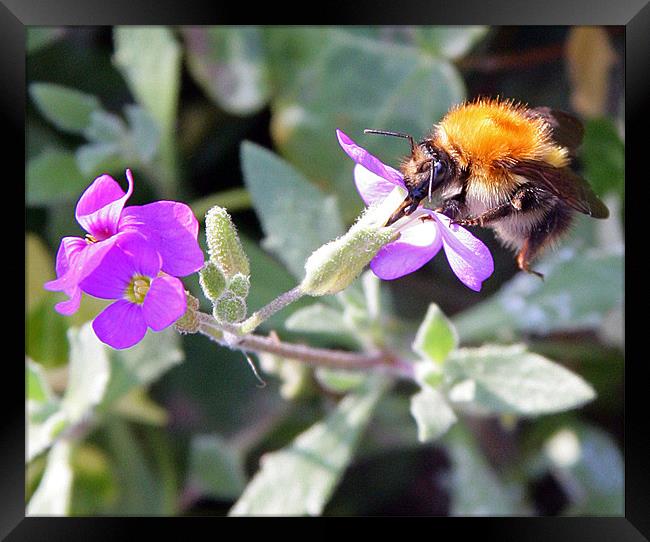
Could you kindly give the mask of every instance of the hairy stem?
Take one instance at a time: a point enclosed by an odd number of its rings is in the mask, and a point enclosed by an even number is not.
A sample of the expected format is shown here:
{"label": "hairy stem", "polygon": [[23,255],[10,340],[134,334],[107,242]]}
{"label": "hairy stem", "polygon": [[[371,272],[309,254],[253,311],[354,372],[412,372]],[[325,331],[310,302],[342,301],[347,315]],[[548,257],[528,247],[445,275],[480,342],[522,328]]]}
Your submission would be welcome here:
{"label": "hairy stem", "polygon": [[299,299],[304,295],[298,286],[281,295],[254,313],[246,320],[237,326],[239,328],[239,332],[243,335],[250,333],[274,314],[288,305]]}
{"label": "hairy stem", "polygon": [[240,351],[258,353],[269,353],[305,363],[314,366],[348,370],[378,370],[398,376],[409,378],[413,378],[413,370],[411,364],[391,354],[385,352],[371,353],[357,353],[339,350],[312,347],[306,345],[284,342],[275,337],[269,337],[251,334],[240,336],[232,335],[228,337],[229,330],[219,325],[211,316],[204,313],[199,313],[201,323],[199,332],[221,344]]}

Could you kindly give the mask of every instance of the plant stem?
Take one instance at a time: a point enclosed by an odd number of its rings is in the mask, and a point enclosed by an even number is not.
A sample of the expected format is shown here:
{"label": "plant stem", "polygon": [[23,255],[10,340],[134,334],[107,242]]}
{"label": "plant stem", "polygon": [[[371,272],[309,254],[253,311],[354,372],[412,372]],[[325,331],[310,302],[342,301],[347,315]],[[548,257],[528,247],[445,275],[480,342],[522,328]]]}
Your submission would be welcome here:
{"label": "plant stem", "polygon": [[299,361],[310,365],[345,370],[380,370],[398,376],[413,378],[413,369],[411,364],[386,352],[381,352],[373,354],[357,353],[331,349],[319,348],[298,344],[284,342],[275,337],[268,337],[259,335],[249,334],[231,339],[224,337],[223,329],[211,316],[204,313],[199,313],[201,323],[199,332],[225,346],[245,352],[268,353]]}
{"label": "plant stem", "polygon": [[247,320],[236,326],[239,330],[239,333],[243,335],[250,333],[274,314],[283,308],[297,300],[304,295],[298,286],[281,295],[262,308],[252,314]]}

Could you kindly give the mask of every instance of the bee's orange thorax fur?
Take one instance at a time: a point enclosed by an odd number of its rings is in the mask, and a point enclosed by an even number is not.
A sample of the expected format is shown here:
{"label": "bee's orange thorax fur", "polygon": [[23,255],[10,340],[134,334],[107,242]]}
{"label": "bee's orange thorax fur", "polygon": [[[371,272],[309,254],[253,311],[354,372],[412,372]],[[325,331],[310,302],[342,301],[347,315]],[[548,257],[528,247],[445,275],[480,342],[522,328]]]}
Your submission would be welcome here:
{"label": "bee's orange thorax fur", "polygon": [[567,149],[555,144],[551,138],[550,128],[543,119],[525,115],[527,110],[524,106],[508,101],[489,99],[482,99],[472,102],[462,104],[450,110],[437,126],[433,138],[436,145],[445,149],[462,168],[471,168],[473,176],[501,175],[507,165],[524,160],[543,161],[555,167],[565,167],[569,161]]}

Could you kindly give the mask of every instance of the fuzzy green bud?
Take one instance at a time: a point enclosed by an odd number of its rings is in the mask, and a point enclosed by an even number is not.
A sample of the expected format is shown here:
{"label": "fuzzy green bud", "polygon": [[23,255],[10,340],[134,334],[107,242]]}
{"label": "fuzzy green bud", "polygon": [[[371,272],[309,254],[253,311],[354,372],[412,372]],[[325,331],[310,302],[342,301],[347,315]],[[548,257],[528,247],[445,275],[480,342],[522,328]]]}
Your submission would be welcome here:
{"label": "fuzzy green bud", "polygon": [[300,286],[301,292],[313,296],[318,296],[337,293],[349,286],[375,256],[381,247],[394,239],[396,235],[391,229],[372,225],[366,226],[359,223],[351,228],[345,235],[319,248],[310,256],[305,265],[306,274]]}
{"label": "fuzzy green bud", "polygon": [[218,321],[226,323],[237,323],[242,321],[246,315],[246,304],[245,300],[228,291],[227,291],[214,302],[213,315]]}
{"label": "fuzzy green bud", "polygon": [[223,207],[215,206],[206,215],[205,223],[207,243],[211,261],[219,265],[227,277],[231,277],[239,273],[246,275],[250,274],[249,262],[240,241],[235,227],[228,212]]}
{"label": "fuzzy green bud", "polygon": [[177,331],[184,334],[196,333],[199,328],[199,319],[197,314],[199,307],[199,300],[186,291],[187,306],[186,311],[182,317],[174,323]]}
{"label": "fuzzy green bud", "polygon": [[249,276],[245,275],[241,273],[238,273],[229,279],[227,287],[229,291],[238,296],[244,299],[248,296],[249,291],[250,287],[250,281]]}
{"label": "fuzzy green bud", "polygon": [[226,288],[226,278],[220,267],[212,261],[207,261],[199,273],[199,282],[205,296],[212,301],[214,301],[220,297]]}

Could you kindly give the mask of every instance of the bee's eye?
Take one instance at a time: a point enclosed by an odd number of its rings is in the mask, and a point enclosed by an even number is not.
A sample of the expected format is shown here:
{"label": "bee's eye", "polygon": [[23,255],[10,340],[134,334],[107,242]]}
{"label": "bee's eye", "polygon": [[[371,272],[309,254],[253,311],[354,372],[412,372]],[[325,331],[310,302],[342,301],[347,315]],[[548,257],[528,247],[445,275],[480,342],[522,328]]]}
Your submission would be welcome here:
{"label": "bee's eye", "polygon": [[437,160],[436,160],[433,165],[434,169],[434,174],[437,176],[441,174],[444,170],[445,166],[444,162]]}
{"label": "bee's eye", "polygon": [[428,157],[432,157],[434,154],[433,147],[427,142],[422,142],[421,144],[420,142],[420,146],[424,155]]}

